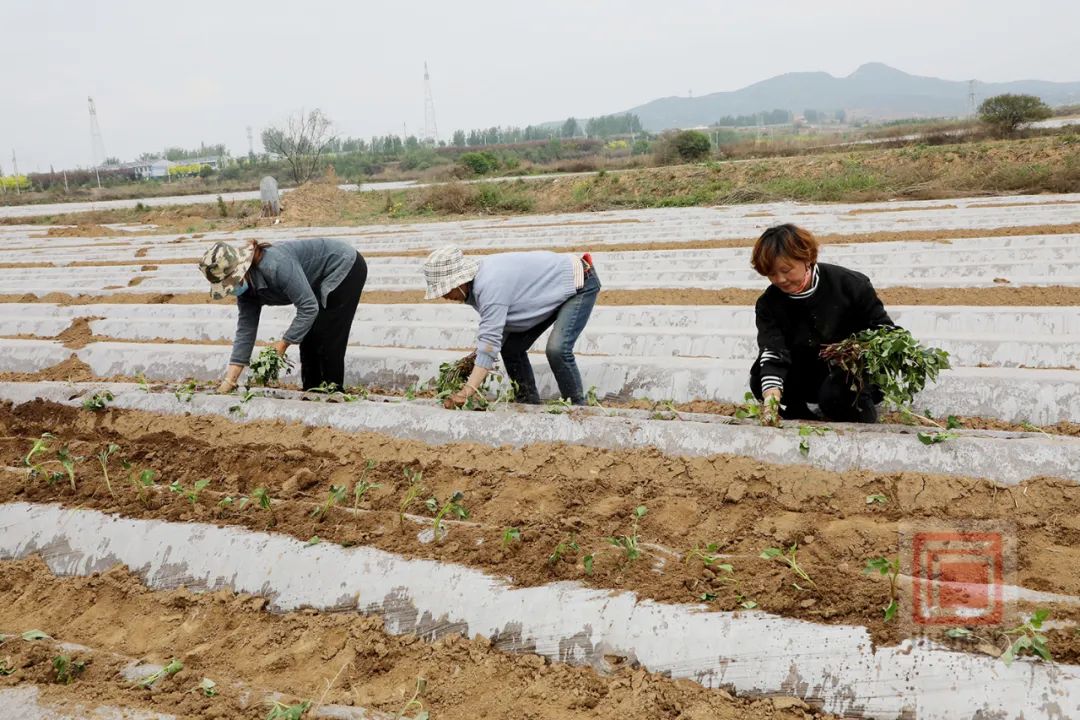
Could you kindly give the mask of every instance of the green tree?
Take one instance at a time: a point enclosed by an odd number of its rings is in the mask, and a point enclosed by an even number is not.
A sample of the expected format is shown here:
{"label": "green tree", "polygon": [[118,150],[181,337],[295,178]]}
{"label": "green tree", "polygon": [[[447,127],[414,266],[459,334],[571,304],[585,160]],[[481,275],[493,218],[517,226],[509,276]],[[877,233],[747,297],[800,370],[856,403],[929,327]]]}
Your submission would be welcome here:
{"label": "green tree", "polygon": [[978,109],[979,120],[1003,135],[1012,135],[1021,124],[1048,118],[1053,112],[1038,96],[1018,94],[1003,94],[988,98],[981,103]]}
{"label": "green tree", "polygon": [[696,161],[707,157],[711,148],[710,140],[706,134],[695,130],[685,130],[677,133],[673,139],[673,145],[680,158],[684,161]]}
{"label": "green tree", "polygon": [[463,130],[457,130],[453,133],[452,144],[455,146],[460,147],[464,147],[466,144],[466,138],[465,134]]}
{"label": "green tree", "polygon": [[561,130],[561,136],[565,138],[571,138],[576,136],[579,132],[579,127],[575,118],[571,117],[563,123]]}
{"label": "green tree", "polygon": [[499,164],[496,156],[490,152],[486,151],[474,152],[463,153],[459,158],[459,163],[477,175],[483,175],[488,173],[497,169]]}

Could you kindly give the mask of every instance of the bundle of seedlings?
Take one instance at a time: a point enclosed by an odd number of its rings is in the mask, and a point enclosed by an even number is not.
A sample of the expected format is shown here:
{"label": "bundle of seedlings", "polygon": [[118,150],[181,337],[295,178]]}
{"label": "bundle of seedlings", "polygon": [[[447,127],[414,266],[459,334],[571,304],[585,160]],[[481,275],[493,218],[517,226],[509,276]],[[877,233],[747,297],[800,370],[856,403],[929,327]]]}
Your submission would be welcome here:
{"label": "bundle of seedlings", "polygon": [[858,333],[840,342],[823,346],[820,351],[820,357],[830,364],[846,372],[852,392],[861,392],[868,383],[879,388],[885,402],[909,414],[914,397],[930,382],[936,381],[940,371],[950,367],[947,352],[938,348],[922,346],[906,329],[896,327],[882,327]]}
{"label": "bundle of seedlings", "polygon": [[287,371],[293,369],[293,363],[285,355],[279,355],[273,347],[267,346],[262,349],[254,361],[250,363],[251,376],[254,383],[260,386],[271,386],[277,383],[283,371]]}
{"label": "bundle of seedlings", "polygon": [[454,362],[441,364],[436,382],[436,391],[438,399],[444,399],[453,395],[461,390],[475,366],[476,353],[474,352]]}

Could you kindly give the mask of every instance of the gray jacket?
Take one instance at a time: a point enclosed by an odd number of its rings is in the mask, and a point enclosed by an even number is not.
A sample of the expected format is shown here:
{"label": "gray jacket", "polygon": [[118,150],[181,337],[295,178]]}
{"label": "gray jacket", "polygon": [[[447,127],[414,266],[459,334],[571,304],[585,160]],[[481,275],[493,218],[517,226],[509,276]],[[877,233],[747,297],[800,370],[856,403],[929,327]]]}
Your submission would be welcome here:
{"label": "gray jacket", "polygon": [[489,370],[493,368],[507,334],[529,330],[548,317],[575,293],[573,263],[580,262],[571,255],[544,251],[493,254],[482,257],[466,303],[473,307],[480,315],[477,348],[476,364]]}
{"label": "gray jacket", "polygon": [[358,256],[357,249],[340,240],[315,238],[291,241],[266,247],[259,264],[248,273],[249,288],[237,298],[238,322],[230,360],[231,364],[245,365],[249,364],[257,333],[261,310],[264,305],[296,305],[296,315],[281,339],[293,345],[299,344],[310,330],[320,309],[325,307],[328,295],[336,288],[350,271]]}

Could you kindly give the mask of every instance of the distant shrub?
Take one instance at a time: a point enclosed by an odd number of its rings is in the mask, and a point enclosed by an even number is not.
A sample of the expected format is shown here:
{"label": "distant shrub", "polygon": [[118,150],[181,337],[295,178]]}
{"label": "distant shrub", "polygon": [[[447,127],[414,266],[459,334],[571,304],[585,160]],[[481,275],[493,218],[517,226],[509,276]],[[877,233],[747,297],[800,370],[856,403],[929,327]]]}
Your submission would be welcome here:
{"label": "distant shrub", "polygon": [[981,103],[978,110],[980,120],[993,128],[1001,135],[1012,135],[1021,124],[1048,118],[1053,114],[1051,110],[1038,96],[1019,94],[1003,94],[988,98]]}
{"label": "distant shrub", "polygon": [[498,169],[499,165],[498,158],[492,153],[488,151],[481,151],[464,153],[458,158],[458,162],[476,175],[485,175]]}

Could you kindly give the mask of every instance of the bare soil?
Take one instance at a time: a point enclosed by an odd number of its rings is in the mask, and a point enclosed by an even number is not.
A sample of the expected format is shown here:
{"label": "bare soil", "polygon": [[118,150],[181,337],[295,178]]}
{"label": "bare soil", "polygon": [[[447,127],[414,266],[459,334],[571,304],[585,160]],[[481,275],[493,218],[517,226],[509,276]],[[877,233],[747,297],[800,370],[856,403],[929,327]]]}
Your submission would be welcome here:
{"label": "bare soil", "polygon": [[[38,558],[0,564],[0,627],[11,630],[41,629],[60,641],[82,644],[94,650],[69,652],[73,661],[88,661],[87,668],[70,686],[57,683],[52,661],[61,650],[53,641],[7,640],[1,650],[16,671],[0,678],[0,687],[34,684],[42,688],[44,700],[68,703],[105,704],[162,711],[197,720],[228,718],[265,719],[267,707],[244,697],[246,689],[283,692],[289,704],[305,698],[327,704],[358,705],[392,714],[402,709],[414,691],[418,677],[426,678],[423,706],[441,720],[507,719],[571,720],[588,718],[602,720],[791,720],[823,716],[796,699],[742,699],[686,681],[675,681],[628,665],[603,676],[590,669],[550,663],[540,656],[506,654],[484,637],[466,638],[452,634],[428,643],[412,635],[395,636],[384,632],[380,619],[351,613],[268,613],[263,599],[224,591],[198,595],[185,589],[152,592],[122,565],[90,578],[57,578]],[[163,664],[176,657],[185,665],[179,673],[158,681],[153,691],[135,688],[117,676],[126,663],[123,655]],[[209,699],[196,690],[202,677],[215,679],[219,695]]]}
{"label": "bare soil", "polygon": [[[96,413],[40,401],[0,411],[0,462],[18,467],[35,438],[49,431],[85,461],[77,469],[77,488],[11,472],[0,475],[0,501],[54,502],[140,517],[237,525],[348,545],[364,544],[400,554],[468,564],[527,586],[572,579],[601,588],[629,590],[663,602],[698,602],[706,592],[714,609],[739,610],[741,601],[752,600],[764,611],[816,622],[866,625],[877,642],[892,644],[902,639],[896,626],[882,622],[881,608],[888,602],[886,581],[862,573],[867,558],[896,556],[899,526],[908,521],[932,522],[950,530],[965,520],[1002,521],[1017,528],[1016,584],[1036,590],[1080,596],[1080,484],[1064,479],[1038,478],[1008,489],[983,480],[913,473],[831,472],[809,467],[772,465],[741,456],[669,457],[654,450],[614,451],[550,444],[498,449],[466,444],[435,446],[373,434],[356,434],[277,423],[235,423],[215,417],[180,417],[109,409]],[[463,491],[472,525],[456,525],[441,543],[419,544],[416,524],[399,521],[400,504],[407,487],[403,468],[422,471],[425,491],[407,510],[424,515],[423,498]],[[141,499],[116,463],[111,472],[116,496],[108,495],[95,455],[110,442],[122,446],[116,456],[158,473],[158,490]],[[361,513],[334,506],[321,521],[311,511],[326,498],[331,484],[352,486],[369,458],[378,463],[367,479],[381,484],[360,504]],[[779,563],[759,558],[762,549],[797,544],[800,562],[818,589],[795,590],[791,572]],[[633,507],[647,506],[638,534],[646,557],[630,562],[606,539],[630,533]],[[241,510],[218,508],[219,497],[249,495],[257,487],[266,487],[274,501],[272,513],[251,505]],[[735,570],[730,579],[685,554],[712,542]],[[1066,662],[1080,659],[1080,639],[1069,630],[1052,633],[1054,653]],[[187,487],[203,477],[212,481],[196,506],[164,488],[175,479]],[[1080,608],[1052,607],[1053,619],[1080,619]],[[574,539],[581,549],[551,558],[558,544]],[[519,528],[522,542],[502,543],[505,528]],[[584,556],[594,556],[593,573],[583,571]],[[868,495],[885,494],[885,504],[867,503]],[[659,572],[653,565],[660,558],[667,560]]]}

